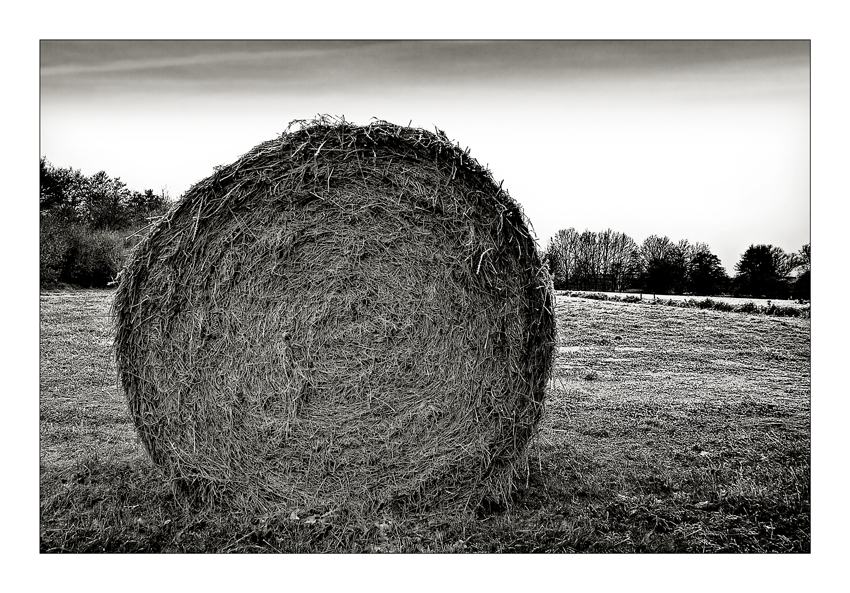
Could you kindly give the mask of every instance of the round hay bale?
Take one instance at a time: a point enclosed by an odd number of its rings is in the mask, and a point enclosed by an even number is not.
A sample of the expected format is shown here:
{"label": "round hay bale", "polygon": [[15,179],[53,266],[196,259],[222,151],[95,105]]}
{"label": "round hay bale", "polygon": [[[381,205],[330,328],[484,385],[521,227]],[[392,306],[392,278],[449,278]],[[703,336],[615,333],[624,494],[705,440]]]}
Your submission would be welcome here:
{"label": "round hay bale", "polygon": [[541,416],[555,337],[552,288],[521,209],[484,168],[444,135],[378,121],[363,127],[323,118],[295,126],[192,187],[135,249],[120,278],[114,306],[118,373],[139,435],[153,462],[175,483],[205,497],[261,508],[376,507],[387,503],[477,505],[486,497],[505,503],[519,478],[525,482],[526,447]]}

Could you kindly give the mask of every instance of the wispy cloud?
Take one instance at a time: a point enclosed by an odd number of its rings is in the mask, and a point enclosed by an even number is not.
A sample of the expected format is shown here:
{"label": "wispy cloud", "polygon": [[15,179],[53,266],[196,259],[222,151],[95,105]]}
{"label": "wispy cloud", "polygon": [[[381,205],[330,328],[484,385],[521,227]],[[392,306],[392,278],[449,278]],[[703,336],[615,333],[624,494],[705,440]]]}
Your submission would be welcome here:
{"label": "wispy cloud", "polygon": [[[348,89],[408,86],[498,87],[517,84],[548,88],[567,82],[587,84],[588,88],[613,80],[618,85],[687,84],[696,78],[703,84],[732,79],[749,87],[772,82],[764,77],[765,71],[802,72],[791,83],[807,85],[808,49],[807,42],[779,42],[773,43],[676,41],[672,42],[608,41],[231,41],[97,41],[93,42],[43,41],[41,71],[43,89],[73,94],[104,88],[116,92],[155,88],[160,84],[176,90],[208,89],[235,90],[234,85],[247,85],[245,91],[303,87]],[[750,75],[757,70],[763,78],[757,80]]]}
{"label": "wispy cloud", "polygon": [[156,71],[169,70],[175,68],[217,65],[231,67],[248,62],[267,61],[271,60],[275,61],[312,58],[329,53],[328,50],[303,50],[295,50],[252,52],[236,52],[203,54],[181,57],[122,59],[97,63],[84,63],[64,64],[42,67],[41,72],[42,78],[68,76],[146,71],[152,75],[156,75]]}
{"label": "wispy cloud", "polygon": [[189,74],[191,79],[200,78],[225,82],[230,78],[243,78],[247,75],[255,78],[274,77],[280,67],[293,66],[330,58],[336,54],[350,50],[344,44],[336,43],[317,44],[313,42],[250,43],[218,42],[170,41],[160,45],[155,42],[87,42],[79,47],[70,42],[58,42],[55,47],[43,41],[41,73],[43,83],[72,84],[77,80],[106,81],[114,79],[139,80],[178,79]]}

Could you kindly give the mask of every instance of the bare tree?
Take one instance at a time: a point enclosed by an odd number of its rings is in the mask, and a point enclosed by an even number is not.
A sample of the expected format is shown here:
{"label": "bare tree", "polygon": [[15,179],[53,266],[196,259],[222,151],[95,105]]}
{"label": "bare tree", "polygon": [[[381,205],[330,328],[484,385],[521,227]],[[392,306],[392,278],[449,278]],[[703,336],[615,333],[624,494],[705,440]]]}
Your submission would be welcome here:
{"label": "bare tree", "polygon": [[638,252],[638,247],[634,240],[624,233],[616,232],[611,235],[608,270],[610,271],[611,281],[611,289],[615,291],[620,291],[624,289],[628,278],[633,275],[634,271],[631,265],[633,255]]}
{"label": "bare tree", "polygon": [[586,230],[578,236],[576,243],[575,256],[575,275],[577,283],[582,289],[596,289],[598,282],[598,258],[599,258],[596,232]]}
{"label": "bare tree", "polygon": [[557,231],[550,241],[552,245],[552,251],[555,255],[557,262],[559,278],[561,279],[566,289],[570,288],[571,279],[574,275],[575,261],[575,248],[578,235],[574,228],[570,228]]}
{"label": "bare tree", "polygon": [[597,234],[597,244],[598,264],[597,275],[600,281],[600,288],[603,290],[612,290],[612,270],[615,232],[609,228]]}

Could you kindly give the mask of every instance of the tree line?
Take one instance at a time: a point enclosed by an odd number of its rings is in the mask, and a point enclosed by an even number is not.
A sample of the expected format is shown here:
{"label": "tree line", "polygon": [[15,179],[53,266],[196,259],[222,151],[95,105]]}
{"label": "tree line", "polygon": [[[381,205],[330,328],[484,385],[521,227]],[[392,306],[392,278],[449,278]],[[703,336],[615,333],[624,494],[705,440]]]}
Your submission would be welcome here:
{"label": "tree line", "polygon": [[171,202],[165,189],[157,193],[150,189],[139,191],[130,190],[120,179],[111,177],[102,171],[90,176],[83,175],[78,169],[55,167],[43,156],[40,161],[40,283],[43,288],[63,283],[87,287],[106,287],[123,265],[128,251],[141,235],[138,231],[166,212]]}
{"label": "tree line", "polygon": [[[650,235],[640,245],[626,234],[607,229],[598,233],[587,230],[580,233],[573,228],[559,230],[551,239],[542,254],[557,289],[621,292],[634,291],[659,294],[732,295],[771,298],[810,298],[810,243],[791,255],[772,245],[750,245],[735,267],[736,275],[730,278],[706,243],[674,242],[665,236]],[[84,286],[106,286],[120,268],[137,231],[168,211],[170,200],[166,190],[156,193],[151,188],[140,192],[129,189],[123,181],[102,171],[86,177],[77,169],[55,167],[44,156],[40,160],[40,261],[42,286],[63,282]]]}
{"label": "tree line", "polygon": [[709,296],[723,294],[760,298],[810,298],[810,244],[806,244],[797,253],[787,253],[779,247],[768,245],[750,245],[735,266],[736,274],[730,277],[706,243],[691,243],[685,239],[675,242],[666,236],[650,235],[640,245],[626,234],[608,229],[597,233],[589,230],[580,233],[573,228],[559,230],[550,240],[542,254],[557,289],[616,292],[642,292],[658,294],[689,294]]}
{"label": "tree line", "polygon": [[159,194],[148,188],[142,192],[130,190],[118,177],[112,178],[104,170],[86,177],[79,169],[54,167],[44,156],[40,160],[40,210],[42,217],[48,216],[65,222],[81,224],[93,230],[114,230],[145,226],[150,219],[162,215],[167,209],[170,201],[167,192],[163,189]]}

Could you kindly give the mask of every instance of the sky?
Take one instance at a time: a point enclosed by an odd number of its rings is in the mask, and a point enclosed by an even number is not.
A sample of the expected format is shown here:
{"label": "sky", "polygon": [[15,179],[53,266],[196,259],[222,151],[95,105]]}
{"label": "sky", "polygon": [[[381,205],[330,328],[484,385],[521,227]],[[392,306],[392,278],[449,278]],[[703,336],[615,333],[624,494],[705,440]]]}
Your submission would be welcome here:
{"label": "sky", "polygon": [[87,175],[103,170],[136,190],[165,188],[175,198],[221,165],[231,163],[254,146],[279,135],[291,121],[328,113],[362,125],[375,118],[434,130],[436,126],[493,172],[528,215],[542,248],[559,228],[623,231],[639,243],[651,234],[707,243],[730,274],[749,244],[772,244],[794,253],[810,240],[810,41],[54,41],[40,40],[40,153],[56,166],[77,168]]}

